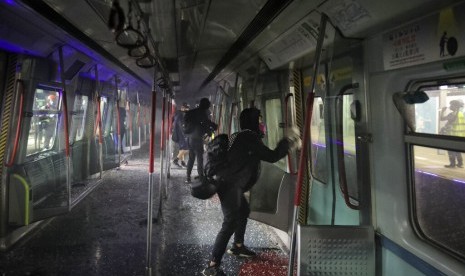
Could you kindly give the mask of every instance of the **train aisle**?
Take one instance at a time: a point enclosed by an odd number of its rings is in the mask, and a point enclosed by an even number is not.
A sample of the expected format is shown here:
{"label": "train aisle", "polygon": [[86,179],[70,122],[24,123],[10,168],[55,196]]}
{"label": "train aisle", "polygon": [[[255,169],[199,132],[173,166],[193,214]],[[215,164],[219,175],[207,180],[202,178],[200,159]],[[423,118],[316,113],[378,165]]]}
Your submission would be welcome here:
{"label": "train aisle", "polygon": [[[168,186],[168,197],[163,208],[161,236],[162,240],[159,250],[159,257],[158,261],[159,275],[199,275],[206,265],[211,256],[214,241],[222,223],[222,215],[219,200],[217,195],[208,200],[200,200],[190,196],[190,186],[184,183],[186,170],[174,167],[171,171],[171,176]],[[249,219],[247,227],[244,244],[257,253],[257,257],[250,259],[239,258],[225,254],[222,261],[222,268],[227,275],[254,276],[283,276],[287,275],[288,256],[281,250],[279,238],[264,224]],[[193,172],[196,173],[195,166]]]}
{"label": "train aisle", "polygon": [[[25,238],[8,251],[0,254],[0,276],[29,275],[33,276],[116,275],[145,275],[146,235],[148,165],[147,150],[143,148],[133,153],[127,165],[122,165],[119,170],[113,170],[107,173],[98,187],[78,204],[70,213],[53,219]],[[170,276],[199,275],[208,260],[216,234],[220,227],[222,216],[218,200],[214,198],[205,201],[196,199],[190,196],[189,185],[184,183],[185,169],[172,169],[168,187],[168,196],[163,205],[162,219],[153,225],[152,267],[155,275]],[[287,260],[279,245],[278,239],[265,225],[249,220],[245,244],[257,252],[259,256],[249,261],[224,254],[223,267],[227,275],[285,275]],[[159,184],[159,173],[155,172],[155,185]]]}

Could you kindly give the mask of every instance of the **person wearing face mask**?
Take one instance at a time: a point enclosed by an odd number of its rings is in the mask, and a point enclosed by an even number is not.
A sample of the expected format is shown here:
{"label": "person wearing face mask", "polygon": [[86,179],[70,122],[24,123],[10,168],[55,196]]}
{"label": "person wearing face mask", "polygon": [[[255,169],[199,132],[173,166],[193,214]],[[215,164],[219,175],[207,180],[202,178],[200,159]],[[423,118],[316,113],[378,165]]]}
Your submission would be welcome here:
{"label": "person wearing face mask", "polygon": [[217,275],[224,275],[224,273],[220,268],[221,261],[230,238],[234,233],[234,240],[231,248],[227,250],[227,253],[238,257],[253,257],[257,254],[244,245],[244,239],[248,217],[250,212],[249,204],[245,198],[244,193],[250,190],[257,181],[260,174],[260,164],[262,160],[267,162],[274,163],[286,156],[290,148],[291,141],[286,138],[281,139],[274,150],[267,147],[262,141],[262,133],[260,130],[259,122],[260,110],[253,108],[247,108],[242,111],[240,115],[240,125],[241,131],[233,134],[229,137],[229,142],[228,159],[229,165],[227,169],[218,173],[217,177],[222,184],[218,186],[217,194],[220,200],[223,217],[222,227],[217,235],[214,245],[211,258],[206,267],[202,272],[202,275],[210,276]]}

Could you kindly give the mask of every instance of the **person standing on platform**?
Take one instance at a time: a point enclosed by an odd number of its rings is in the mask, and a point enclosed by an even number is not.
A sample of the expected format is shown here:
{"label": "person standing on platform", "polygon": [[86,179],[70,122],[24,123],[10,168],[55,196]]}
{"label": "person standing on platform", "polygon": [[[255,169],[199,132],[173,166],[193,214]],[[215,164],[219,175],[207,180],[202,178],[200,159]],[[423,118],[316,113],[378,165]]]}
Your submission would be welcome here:
{"label": "person standing on platform", "polygon": [[[447,121],[445,126],[442,128],[441,133],[447,135],[459,137],[465,137],[465,119],[463,114],[462,109],[464,105],[463,101],[459,99],[450,101],[449,108],[452,112],[446,115],[444,114],[448,107],[443,107],[441,111],[440,118],[443,121]],[[461,152],[452,151],[448,151],[449,160],[449,164],[443,167],[449,168],[453,168],[457,167],[459,168],[463,168],[463,158]]]}

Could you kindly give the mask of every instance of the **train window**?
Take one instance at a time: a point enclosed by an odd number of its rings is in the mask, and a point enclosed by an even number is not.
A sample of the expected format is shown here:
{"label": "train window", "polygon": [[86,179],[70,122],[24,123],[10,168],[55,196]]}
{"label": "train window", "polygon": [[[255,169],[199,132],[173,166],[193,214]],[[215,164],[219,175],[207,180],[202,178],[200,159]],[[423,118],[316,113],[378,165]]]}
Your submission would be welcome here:
{"label": "train window", "polygon": [[342,125],[343,137],[343,145],[344,159],[346,178],[348,188],[349,196],[353,199],[358,200],[358,193],[357,172],[356,153],[356,149],[355,128],[354,121],[351,116],[351,105],[354,98],[352,94],[343,95]]}
{"label": "train window", "polygon": [[60,93],[56,90],[52,88],[40,87],[35,89],[34,97],[32,117],[27,146],[27,156],[44,150],[48,150],[52,148],[55,141],[57,131],[59,108],[60,110]]}
{"label": "train window", "polygon": [[406,121],[413,132],[406,132],[405,139],[408,145],[410,160],[411,189],[413,220],[418,234],[427,241],[441,248],[459,259],[465,259],[465,236],[463,235],[465,227],[465,217],[462,210],[465,206],[465,172],[463,160],[465,129],[465,120],[463,110],[465,99],[465,87],[463,79],[449,79],[445,80],[433,80],[415,83],[407,90],[412,91],[419,90],[424,91],[430,99],[423,103],[418,103],[408,107]]}
{"label": "train window", "polygon": [[[282,108],[280,99],[267,99],[265,104],[266,115],[263,124],[266,125],[266,132],[265,134],[268,148],[274,148],[278,145],[279,140],[283,138],[283,129],[279,127],[282,120]],[[284,158],[275,163],[277,166],[283,170],[287,169],[286,159]]]}
{"label": "train window", "polygon": [[447,135],[450,136],[465,136],[465,121],[463,113],[463,108],[465,100],[465,85],[444,85],[437,87],[432,87],[424,89],[425,93],[429,96],[429,100],[424,103],[415,105],[415,132],[422,133]]}
{"label": "train window", "polygon": [[327,183],[326,149],[325,133],[324,114],[324,106],[323,101],[321,97],[315,97],[314,102],[310,134],[311,132],[311,163],[311,167],[312,175],[322,183]]}
{"label": "train window", "polygon": [[233,113],[230,115],[232,116],[231,123],[231,133],[235,133],[235,132],[239,131],[239,117],[238,112],[239,114],[238,105],[237,103],[235,106],[234,104]]}
{"label": "train window", "polygon": [[[441,245],[462,258],[465,258],[465,237],[464,233],[465,225],[464,207],[465,203],[465,170],[461,161],[464,153],[457,151],[448,151],[432,147],[413,146],[414,166],[413,178],[414,182],[414,190],[413,194],[415,207],[415,216],[417,225],[419,226],[423,235],[429,240],[436,244]],[[452,159],[457,160],[459,163],[453,163]]]}
{"label": "train window", "polygon": [[71,137],[71,143],[82,140],[84,138],[85,130],[85,123],[86,115],[88,104],[88,96],[82,95],[78,95],[78,93],[75,97],[73,110],[72,114],[73,114],[72,120],[71,131],[72,136]]}
{"label": "train window", "polygon": [[109,126],[111,123],[111,118],[108,117],[109,113],[109,109],[110,105],[108,103],[108,98],[106,97],[101,97],[100,102],[101,120],[102,126],[101,126],[103,133],[104,136],[108,134],[109,130]]}

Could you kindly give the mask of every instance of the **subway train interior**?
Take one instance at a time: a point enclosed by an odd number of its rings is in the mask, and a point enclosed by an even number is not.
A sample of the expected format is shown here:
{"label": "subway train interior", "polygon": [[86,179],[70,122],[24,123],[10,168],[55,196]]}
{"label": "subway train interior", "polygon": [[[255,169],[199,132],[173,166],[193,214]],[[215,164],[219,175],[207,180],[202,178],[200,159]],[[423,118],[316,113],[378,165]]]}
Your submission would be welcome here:
{"label": "subway train interior", "polygon": [[0,0],[0,223],[0,275],[201,275],[223,220],[218,196],[203,201],[190,195],[190,183],[185,183],[186,169],[173,164],[174,144],[171,138],[173,115],[185,103],[194,109],[202,97],[210,99],[211,120],[219,126],[212,136],[240,132],[239,115],[244,108],[259,108],[266,128],[262,142],[272,150],[291,128],[299,130],[301,145],[275,164],[262,161],[259,180],[246,195],[251,208],[245,244],[258,253],[253,259],[224,258],[222,265],[225,275],[465,275],[465,172],[462,156],[465,152],[465,1],[447,0],[226,0]]}

